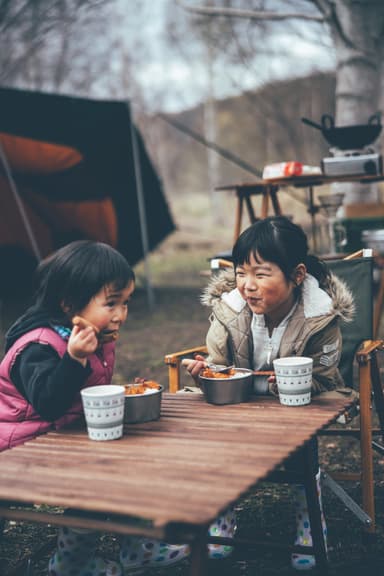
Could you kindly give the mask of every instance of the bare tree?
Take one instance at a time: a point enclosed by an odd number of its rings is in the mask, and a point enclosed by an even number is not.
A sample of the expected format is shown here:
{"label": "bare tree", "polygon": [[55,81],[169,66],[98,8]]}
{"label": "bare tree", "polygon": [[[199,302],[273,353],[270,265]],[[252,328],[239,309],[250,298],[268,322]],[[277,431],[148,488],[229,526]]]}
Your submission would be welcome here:
{"label": "bare tree", "polygon": [[[275,7],[267,11],[268,2],[260,3],[261,9],[243,9],[236,0],[223,0],[221,7],[213,7],[195,4],[182,0],[175,0],[176,4],[191,14],[212,18],[244,19],[259,24],[270,22],[294,21],[314,22],[325,26],[332,38],[336,59],[336,125],[366,124],[372,115],[379,109],[381,101],[381,88],[384,83],[382,57],[384,53],[384,2],[380,0],[298,0],[293,3],[289,0],[283,0],[278,3],[269,3]],[[377,189],[373,187],[348,186],[345,203],[378,201]]]}
{"label": "bare tree", "polygon": [[45,43],[51,34],[67,24],[67,16],[71,14],[72,21],[79,12],[88,8],[95,8],[100,4],[100,0],[0,0],[0,84],[11,84],[21,78],[26,81],[39,86],[41,82],[41,66],[39,62]]}
{"label": "bare tree", "polygon": [[[149,4],[140,0],[46,0],[0,0],[0,84],[22,88],[44,90],[49,92],[66,93],[87,97],[125,99],[136,102],[142,111],[146,108],[143,91],[138,78],[139,73],[150,60],[151,55],[149,51],[152,46],[143,30],[153,16]],[[158,105],[161,101],[162,95],[153,88],[152,97]]]}

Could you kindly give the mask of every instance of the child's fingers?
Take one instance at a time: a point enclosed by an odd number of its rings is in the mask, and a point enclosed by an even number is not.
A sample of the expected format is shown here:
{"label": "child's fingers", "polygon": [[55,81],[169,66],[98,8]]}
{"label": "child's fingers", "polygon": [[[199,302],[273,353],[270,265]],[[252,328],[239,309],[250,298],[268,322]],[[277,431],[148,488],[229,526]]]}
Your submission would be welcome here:
{"label": "child's fingers", "polygon": [[79,325],[73,325],[73,327],[71,333],[71,337],[76,337],[81,331],[82,330]]}
{"label": "child's fingers", "polygon": [[195,360],[193,359],[187,358],[183,358],[181,361],[181,365],[187,368],[191,365],[195,363]]}
{"label": "child's fingers", "polygon": [[96,350],[98,345],[98,341],[95,332],[92,327],[83,328],[83,329],[78,326],[74,326],[68,341],[68,351],[70,355],[76,358],[84,358],[92,354]]}
{"label": "child's fingers", "polygon": [[70,338],[73,340],[75,339],[77,340],[84,341],[84,338],[88,340],[92,337],[97,337],[95,331],[93,327],[89,326],[84,327],[79,324],[75,324],[72,329]]}
{"label": "child's fingers", "polygon": [[89,341],[93,339],[97,340],[97,338],[94,329],[90,327],[87,327],[82,329],[80,327],[78,330],[74,335],[79,341]]}
{"label": "child's fingers", "polygon": [[91,327],[95,333],[99,332],[98,328],[92,324],[92,323],[85,319],[80,316],[76,315],[72,319],[73,326],[77,326],[81,329],[85,329],[89,327]]}
{"label": "child's fingers", "polygon": [[199,375],[202,370],[206,367],[207,363],[204,361],[195,361],[194,365],[190,365],[187,370],[192,377],[196,379]]}
{"label": "child's fingers", "polygon": [[200,372],[206,365],[207,364],[204,358],[205,357],[199,357],[203,359],[202,360],[196,359],[183,359],[181,362],[182,365],[186,367],[187,371],[193,378],[197,378]]}
{"label": "child's fingers", "polygon": [[278,390],[276,381],[271,382],[269,381],[268,380],[269,386],[269,391],[273,394],[277,396],[278,396]]}
{"label": "child's fingers", "polygon": [[189,358],[183,358],[181,361],[181,365],[187,368],[196,364],[197,362],[204,363],[204,365],[206,365],[206,361],[204,357],[205,356],[203,356],[196,354],[193,359]]}

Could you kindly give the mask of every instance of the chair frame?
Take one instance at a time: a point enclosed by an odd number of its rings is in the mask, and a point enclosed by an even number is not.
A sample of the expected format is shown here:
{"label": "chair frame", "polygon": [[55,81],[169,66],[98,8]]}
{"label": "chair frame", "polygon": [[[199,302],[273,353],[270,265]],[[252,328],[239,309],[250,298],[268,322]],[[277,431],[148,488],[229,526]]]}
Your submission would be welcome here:
{"label": "chair frame", "polygon": [[[360,444],[360,454],[361,470],[357,472],[336,472],[331,474],[331,479],[341,481],[355,481],[361,483],[362,510],[368,515],[368,519],[354,510],[354,505],[350,506],[340,490],[332,484],[332,480],[327,484],[364,523],[364,529],[368,538],[376,533],[376,528],[374,486],[373,449],[383,453],[384,447],[373,440],[373,436],[380,434],[384,443],[384,399],[377,359],[377,353],[384,350],[384,340],[363,341],[361,348],[356,353],[356,358],[358,365],[359,397],[358,401],[359,407],[359,428],[349,429],[328,428],[320,432],[319,436],[351,436],[357,438]],[[381,428],[372,428],[372,397],[373,399]]]}
{"label": "chair frame", "polygon": [[208,350],[206,345],[201,345],[169,354],[164,357],[164,361],[167,366],[168,364],[168,371],[169,393],[175,393],[180,390],[180,374],[181,362],[183,358],[188,358],[195,354],[207,354]]}

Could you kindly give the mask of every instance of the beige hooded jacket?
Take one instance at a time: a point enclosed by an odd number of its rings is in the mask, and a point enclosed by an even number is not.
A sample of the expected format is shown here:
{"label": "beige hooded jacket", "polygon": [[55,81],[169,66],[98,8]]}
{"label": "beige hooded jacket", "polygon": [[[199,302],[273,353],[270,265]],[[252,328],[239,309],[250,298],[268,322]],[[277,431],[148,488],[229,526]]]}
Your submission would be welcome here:
{"label": "beige hooded jacket", "polygon": [[[344,383],[337,367],[339,362],[342,346],[342,339],[339,325],[340,321],[348,322],[353,319],[354,307],[352,294],[344,282],[332,274],[325,290],[321,289],[316,279],[308,274],[302,285],[298,305],[290,318],[281,342],[278,357],[295,356],[308,356],[313,358],[313,375],[312,394],[344,387]],[[253,369],[253,341],[251,329],[252,313],[236,288],[235,276],[232,270],[221,272],[213,277],[201,297],[202,304],[212,308],[211,323],[206,339],[209,354],[208,361],[224,365],[234,364],[239,367]],[[224,302],[222,296],[225,292],[227,295]],[[273,393],[272,385],[269,391]]]}

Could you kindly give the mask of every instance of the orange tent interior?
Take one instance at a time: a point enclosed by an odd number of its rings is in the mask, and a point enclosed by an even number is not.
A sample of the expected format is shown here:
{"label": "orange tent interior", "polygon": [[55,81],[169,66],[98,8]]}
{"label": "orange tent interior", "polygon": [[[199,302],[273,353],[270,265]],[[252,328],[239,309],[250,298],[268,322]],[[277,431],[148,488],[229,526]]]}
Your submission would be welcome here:
{"label": "orange tent interior", "polygon": [[8,273],[0,286],[0,294],[13,293],[29,286],[29,280],[38,260],[69,241],[82,238],[88,238],[106,242],[118,248],[133,266],[144,257],[133,151],[133,138],[135,138],[138,152],[141,187],[146,216],[146,230],[149,250],[153,249],[175,228],[163,191],[161,182],[149,157],[139,132],[131,123],[129,105],[125,102],[99,101],[10,89],[0,89],[0,212],[0,264]]}

